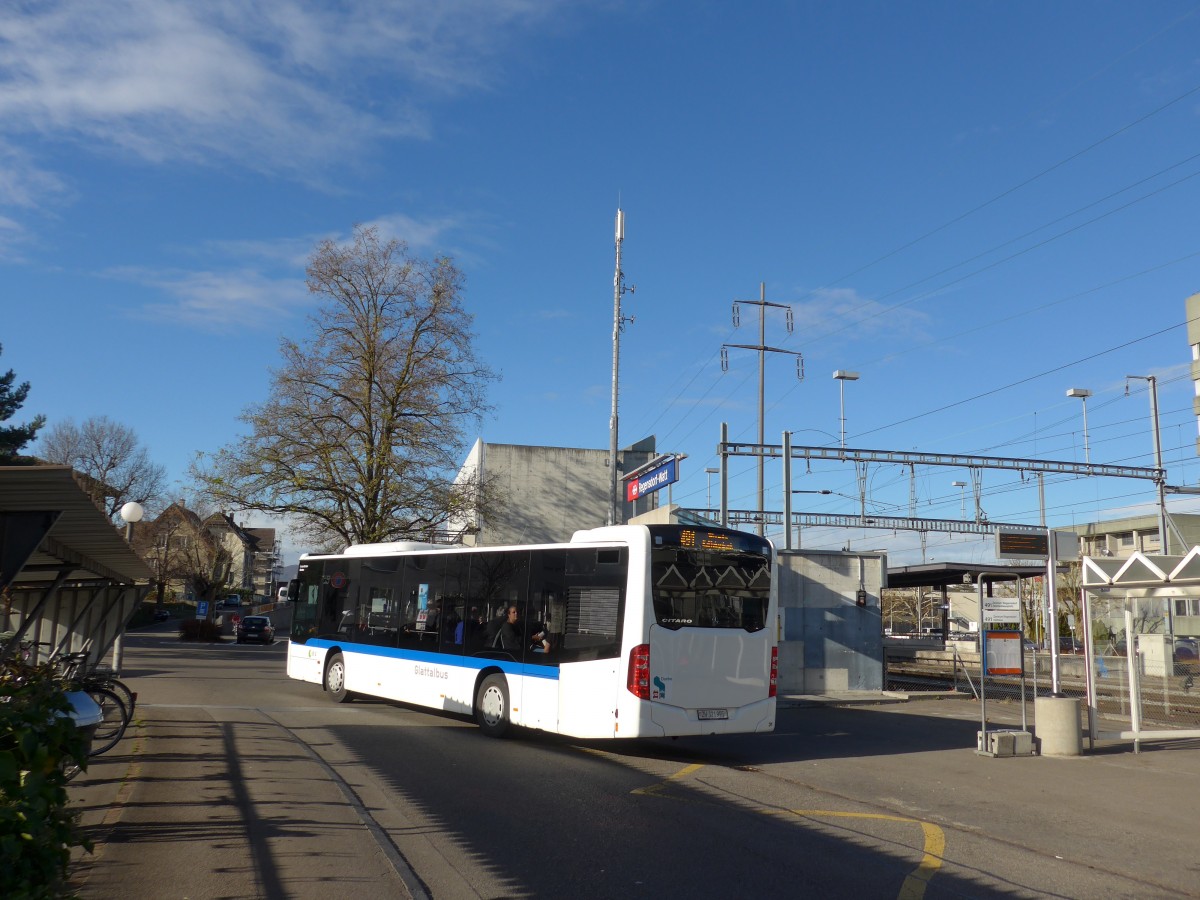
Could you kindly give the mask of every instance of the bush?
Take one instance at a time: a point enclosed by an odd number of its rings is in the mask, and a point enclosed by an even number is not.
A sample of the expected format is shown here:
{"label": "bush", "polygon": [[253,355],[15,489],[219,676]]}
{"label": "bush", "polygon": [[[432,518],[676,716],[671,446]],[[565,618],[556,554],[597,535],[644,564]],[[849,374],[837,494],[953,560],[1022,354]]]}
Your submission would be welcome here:
{"label": "bush", "polygon": [[69,812],[63,761],[75,760],[86,766],[86,740],[69,715],[71,708],[56,674],[50,665],[32,666],[18,659],[0,662],[0,864],[7,900],[53,898],[63,895],[72,846],[82,846],[90,852],[93,846],[80,831],[75,813]]}
{"label": "bush", "polygon": [[221,632],[216,623],[206,619],[189,619],[181,622],[179,636],[180,640],[187,641],[221,641]]}

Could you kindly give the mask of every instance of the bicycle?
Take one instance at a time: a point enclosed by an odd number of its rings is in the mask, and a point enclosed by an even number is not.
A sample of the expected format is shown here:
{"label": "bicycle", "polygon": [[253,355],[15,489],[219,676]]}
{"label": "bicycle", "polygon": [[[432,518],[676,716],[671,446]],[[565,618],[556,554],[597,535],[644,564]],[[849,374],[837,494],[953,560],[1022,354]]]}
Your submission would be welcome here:
{"label": "bicycle", "polygon": [[[87,755],[96,756],[111,750],[122,738],[132,717],[132,705],[137,696],[111,674],[90,672],[83,669],[88,657],[86,651],[61,655],[55,660],[68,690],[79,690],[87,693],[100,708],[103,717],[93,735],[92,744]],[[117,684],[130,698],[127,702],[115,688]]]}
{"label": "bicycle", "polygon": [[88,658],[87,652],[78,652],[59,656],[65,676],[75,678],[86,683],[111,690],[120,697],[132,720],[135,710],[138,694],[117,678],[112,668],[97,666],[89,670],[83,668]]}

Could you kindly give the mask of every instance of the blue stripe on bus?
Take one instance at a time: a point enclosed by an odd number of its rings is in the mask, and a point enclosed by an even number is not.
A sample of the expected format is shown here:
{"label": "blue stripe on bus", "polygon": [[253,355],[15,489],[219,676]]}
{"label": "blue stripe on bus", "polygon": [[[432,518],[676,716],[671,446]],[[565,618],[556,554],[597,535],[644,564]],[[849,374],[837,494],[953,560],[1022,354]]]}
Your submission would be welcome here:
{"label": "blue stripe on bus", "polygon": [[366,645],[320,638],[310,638],[303,646],[327,649],[338,648],[348,652],[430,664],[437,664],[481,671],[486,668],[497,668],[507,674],[555,680],[559,680],[559,669],[555,666],[547,666],[488,658],[462,656],[424,651],[414,651],[376,645]]}

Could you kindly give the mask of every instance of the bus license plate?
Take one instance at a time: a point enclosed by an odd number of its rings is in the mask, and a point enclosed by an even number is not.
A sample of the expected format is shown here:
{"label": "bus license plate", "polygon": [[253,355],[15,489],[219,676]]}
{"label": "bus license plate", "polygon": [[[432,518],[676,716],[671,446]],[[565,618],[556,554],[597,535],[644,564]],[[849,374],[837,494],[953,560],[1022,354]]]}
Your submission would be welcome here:
{"label": "bus license plate", "polygon": [[708,709],[702,708],[697,710],[698,720],[725,720],[729,718],[727,709]]}

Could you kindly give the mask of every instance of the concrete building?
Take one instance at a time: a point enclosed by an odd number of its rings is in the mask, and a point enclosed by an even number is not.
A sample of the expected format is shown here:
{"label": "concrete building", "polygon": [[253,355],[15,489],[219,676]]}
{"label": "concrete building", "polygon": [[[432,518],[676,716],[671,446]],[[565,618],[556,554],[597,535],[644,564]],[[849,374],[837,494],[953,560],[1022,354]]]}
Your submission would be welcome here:
{"label": "concrete building", "polygon": [[[1162,553],[1159,532],[1159,520],[1157,514],[1153,514],[1061,528],[1080,535],[1080,556],[1100,557],[1129,558],[1136,552],[1151,554]],[[1190,514],[1170,514],[1170,521],[1183,537],[1183,552],[1200,544],[1200,515]],[[1178,552],[1179,540],[1173,534],[1171,544],[1172,552]]]}
{"label": "concrete building", "polygon": [[[575,531],[608,524],[610,476],[607,450],[486,443],[481,439],[475,443],[456,477],[457,483],[470,480],[487,485],[499,498],[490,510],[448,523],[450,532],[459,536],[465,546],[488,546],[568,541]],[[617,460],[619,477],[655,459],[655,442],[652,436],[621,451]],[[657,506],[660,491],[632,502],[623,501],[623,521]]]}

